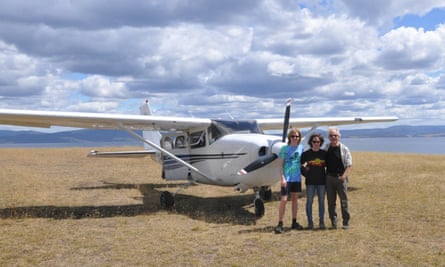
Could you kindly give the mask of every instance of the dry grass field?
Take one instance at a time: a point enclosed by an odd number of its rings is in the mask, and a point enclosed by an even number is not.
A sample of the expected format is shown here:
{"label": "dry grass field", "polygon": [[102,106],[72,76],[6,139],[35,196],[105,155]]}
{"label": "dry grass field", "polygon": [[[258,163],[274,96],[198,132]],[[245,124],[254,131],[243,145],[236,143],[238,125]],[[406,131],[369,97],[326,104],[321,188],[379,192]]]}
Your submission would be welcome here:
{"label": "dry grass field", "polygon": [[[353,152],[354,164],[350,185],[351,227],[347,230],[290,231],[290,204],[287,208],[285,225],[286,231],[280,235],[273,234],[273,229],[277,222],[278,196],[274,192],[274,200],[266,203],[266,214],[261,218],[255,218],[252,205],[253,193],[239,194],[231,189],[201,185],[189,187],[177,195],[175,207],[172,211],[160,210],[159,197],[163,190],[175,191],[177,185],[164,182],[160,177],[160,166],[150,158],[122,159],[86,158],[88,148],[22,149],[0,149],[0,266],[443,266],[445,261],[445,156]],[[302,194],[299,203],[298,221],[306,226],[305,198]],[[314,204],[314,215],[318,214]],[[272,189],[277,192],[278,184]]]}

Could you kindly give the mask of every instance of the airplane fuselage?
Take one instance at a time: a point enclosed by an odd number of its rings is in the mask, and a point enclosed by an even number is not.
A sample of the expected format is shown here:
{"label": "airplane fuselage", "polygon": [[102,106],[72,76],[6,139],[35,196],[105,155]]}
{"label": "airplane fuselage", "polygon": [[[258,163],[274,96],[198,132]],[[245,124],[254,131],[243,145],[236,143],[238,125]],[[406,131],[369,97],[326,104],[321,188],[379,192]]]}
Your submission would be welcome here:
{"label": "airplane fuselage", "polygon": [[[265,186],[270,186],[279,180],[279,167],[277,162],[273,162],[264,167],[244,175],[239,175],[238,171],[242,169],[260,157],[273,152],[277,154],[279,150],[284,144],[279,136],[271,135],[266,135],[255,131],[255,125],[249,125],[250,130],[239,131],[241,133],[224,133],[214,128],[200,129],[187,133],[170,132],[162,133],[161,146],[179,158],[189,163],[208,176],[204,177],[198,173],[191,171],[185,166],[169,156],[162,156],[163,172],[163,178],[167,180],[181,180],[185,179],[200,183],[211,184],[223,186],[233,186],[238,190],[243,192],[250,188]],[[274,148],[272,152],[270,148]]]}

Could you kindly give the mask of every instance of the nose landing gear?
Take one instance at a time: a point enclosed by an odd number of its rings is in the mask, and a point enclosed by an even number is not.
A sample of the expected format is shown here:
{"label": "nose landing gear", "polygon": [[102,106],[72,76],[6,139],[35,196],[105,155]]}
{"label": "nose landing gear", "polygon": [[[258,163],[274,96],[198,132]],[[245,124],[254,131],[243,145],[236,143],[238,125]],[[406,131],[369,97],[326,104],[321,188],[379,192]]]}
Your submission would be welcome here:
{"label": "nose landing gear", "polygon": [[266,186],[262,186],[262,187],[254,189],[255,193],[254,206],[255,210],[255,214],[257,217],[261,217],[265,214],[265,209],[263,200],[268,201],[272,200],[272,191],[270,187]]}
{"label": "nose landing gear", "polygon": [[256,198],[254,201],[255,212],[255,216],[258,217],[262,217],[264,215],[265,211],[265,209],[263,201],[261,198]]}

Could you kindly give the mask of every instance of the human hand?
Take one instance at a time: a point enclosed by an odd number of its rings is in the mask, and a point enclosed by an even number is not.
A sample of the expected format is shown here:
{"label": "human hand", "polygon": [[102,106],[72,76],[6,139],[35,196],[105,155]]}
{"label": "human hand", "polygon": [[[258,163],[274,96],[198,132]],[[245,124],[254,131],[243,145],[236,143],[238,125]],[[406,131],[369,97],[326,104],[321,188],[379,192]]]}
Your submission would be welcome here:
{"label": "human hand", "polygon": [[281,187],[286,187],[287,186],[287,182],[286,179],[282,178],[281,181]]}

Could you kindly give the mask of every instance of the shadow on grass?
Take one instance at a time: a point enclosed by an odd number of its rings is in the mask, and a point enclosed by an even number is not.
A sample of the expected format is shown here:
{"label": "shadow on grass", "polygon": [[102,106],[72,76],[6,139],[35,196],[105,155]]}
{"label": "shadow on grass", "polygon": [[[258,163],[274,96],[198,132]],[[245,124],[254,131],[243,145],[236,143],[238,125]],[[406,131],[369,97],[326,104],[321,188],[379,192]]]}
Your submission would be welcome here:
{"label": "shadow on grass", "polygon": [[18,207],[0,209],[0,218],[42,218],[65,219],[99,218],[122,216],[136,216],[144,213],[144,205],[125,205],[123,206],[80,206],[76,207],[60,206],[40,206]]}
{"label": "shadow on grass", "polygon": [[[181,184],[127,184],[109,183],[105,182],[100,186],[71,188],[71,190],[90,190],[113,189],[117,190],[128,189],[136,189],[140,191],[143,196],[139,198],[143,204],[113,206],[115,205],[105,206],[40,206],[18,207],[6,208],[0,209],[0,218],[42,218],[65,219],[100,218],[115,217],[136,216],[146,214],[151,214],[164,211],[160,205],[160,198],[161,192],[171,187],[177,187]],[[211,223],[227,223],[237,225],[251,225],[256,223],[257,218],[253,212],[253,206],[254,194],[247,194],[218,197],[209,197],[205,198],[196,196],[177,193],[175,197],[175,203],[173,208],[167,211],[173,214],[178,214],[185,215],[193,219],[200,220]],[[280,197],[275,192],[272,199],[277,199]],[[177,190],[169,190],[171,193]]]}

